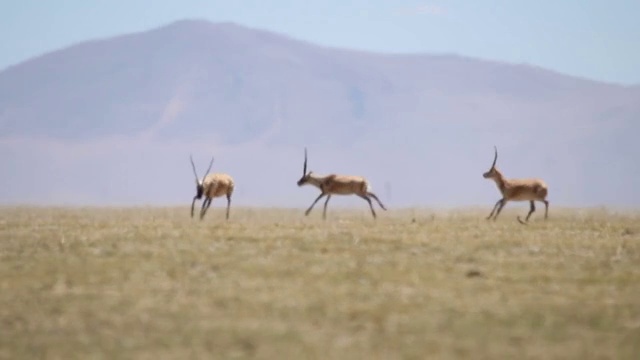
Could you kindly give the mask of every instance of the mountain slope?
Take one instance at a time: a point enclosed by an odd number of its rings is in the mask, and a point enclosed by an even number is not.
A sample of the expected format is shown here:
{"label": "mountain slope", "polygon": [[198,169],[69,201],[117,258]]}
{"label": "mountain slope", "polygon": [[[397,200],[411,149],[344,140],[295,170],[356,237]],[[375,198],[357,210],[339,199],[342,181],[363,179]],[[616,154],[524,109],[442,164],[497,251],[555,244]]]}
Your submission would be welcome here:
{"label": "mountain slope", "polygon": [[[545,176],[555,187],[549,192],[565,204],[639,204],[640,193],[634,186],[640,172],[636,159],[640,147],[633,139],[640,129],[640,89],[575,78],[531,66],[490,62],[448,55],[387,55],[322,47],[271,33],[226,23],[214,24],[203,21],[181,21],[154,30],[88,42],[43,55],[0,72],[0,148],[5,159],[16,167],[0,195],[0,200],[19,201],[15,193],[30,193],[24,179],[35,175],[20,165],[26,155],[59,173],[61,183],[34,194],[31,201],[77,197],[79,202],[130,201],[140,202],[177,201],[191,191],[182,176],[161,176],[158,190],[142,185],[149,175],[179,166],[187,179],[191,175],[184,161],[188,152],[203,148],[229,160],[224,165],[242,178],[247,193],[239,195],[246,203],[301,204],[310,192],[291,188],[291,178],[299,176],[300,148],[309,145],[313,168],[320,172],[358,172],[375,178],[379,189],[385,181],[401,188],[386,196],[401,204],[471,204],[496,199],[496,189],[479,177],[491,160],[493,143],[501,150],[499,165],[508,176]],[[96,161],[103,167],[99,179],[87,178],[75,185],[70,178]],[[256,180],[255,166],[266,172],[287,168],[287,172]],[[112,177],[124,171],[132,177],[120,184]],[[111,190],[94,192],[89,185],[94,181]],[[147,154],[138,160],[130,158],[131,153]],[[131,167],[123,169],[123,156],[127,157]],[[242,163],[249,158],[260,164]],[[249,191],[261,187],[273,191]],[[157,155],[158,162],[145,161]]]}

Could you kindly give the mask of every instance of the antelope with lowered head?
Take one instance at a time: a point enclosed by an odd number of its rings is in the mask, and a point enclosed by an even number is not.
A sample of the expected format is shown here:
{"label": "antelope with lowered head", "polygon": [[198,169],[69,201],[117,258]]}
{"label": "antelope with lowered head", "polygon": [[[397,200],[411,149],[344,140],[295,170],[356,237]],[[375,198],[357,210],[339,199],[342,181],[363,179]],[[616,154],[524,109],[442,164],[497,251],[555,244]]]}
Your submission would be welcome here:
{"label": "antelope with lowered head", "polygon": [[326,212],[328,203],[332,195],[356,195],[365,200],[369,204],[374,220],[377,216],[372,204],[371,198],[375,199],[381,208],[386,211],[385,207],[375,194],[370,191],[370,186],[368,182],[365,178],[360,176],[340,175],[332,174],[324,176],[317,175],[310,171],[307,174],[307,150],[305,147],[305,158],[303,168],[303,176],[298,180],[297,185],[302,186],[308,184],[312,185],[318,188],[322,192],[305,212],[305,215],[309,215],[315,204],[322,198],[326,196],[323,212],[323,219],[326,219]]}
{"label": "antelope with lowered head", "polygon": [[495,156],[491,168],[483,174],[484,179],[493,179],[502,195],[502,198],[496,202],[493,209],[487,218],[487,221],[493,217],[494,221],[508,201],[530,201],[530,209],[524,221],[518,215],[517,219],[522,224],[526,224],[530,216],[535,210],[535,201],[539,201],[545,203],[545,220],[547,219],[549,203],[546,199],[548,192],[548,188],[546,184],[543,180],[537,178],[517,179],[508,179],[495,167],[498,155],[497,149],[494,145]]}
{"label": "antelope with lowered head", "polygon": [[233,179],[230,175],[223,173],[217,173],[209,174],[214,160],[213,156],[208,168],[203,178],[199,180],[195,165],[191,156],[190,158],[196,182],[196,194],[193,199],[191,207],[191,217],[193,217],[195,201],[201,199],[204,195],[205,199],[203,202],[200,214],[200,220],[202,220],[206,212],[210,206],[213,198],[217,197],[226,196],[227,200],[226,217],[227,221],[229,219],[229,215],[232,195],[234,190],[234,183]]}

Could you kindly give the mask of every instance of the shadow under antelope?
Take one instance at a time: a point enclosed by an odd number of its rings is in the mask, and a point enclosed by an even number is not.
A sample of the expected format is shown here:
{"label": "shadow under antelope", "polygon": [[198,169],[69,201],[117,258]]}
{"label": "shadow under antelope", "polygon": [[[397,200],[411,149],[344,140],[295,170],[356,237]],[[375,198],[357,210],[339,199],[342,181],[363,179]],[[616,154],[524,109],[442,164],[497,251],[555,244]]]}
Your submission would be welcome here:
{"label": "shadow under antelope", "polygon": [[530,209],[524,221],[518,215],[517,219],[522,224],[527,224],[531,215],[535,210],[535,201],[539,201],[545,204],[545,221],[548,217],[549,201],[545,200],[548,194],[548,188],[546,184],[543,180],[538,178],[516,179],[508,179],[495,167],[498,156],[497,147],[494,146],[495,155],[491,168],[483,174],[483,178],[493,180],[496,184],[499,190],[502,195],[501,199],[497,201],[487,219],[488,220],[492,218],[495,220],[508,201],[530,201]]}

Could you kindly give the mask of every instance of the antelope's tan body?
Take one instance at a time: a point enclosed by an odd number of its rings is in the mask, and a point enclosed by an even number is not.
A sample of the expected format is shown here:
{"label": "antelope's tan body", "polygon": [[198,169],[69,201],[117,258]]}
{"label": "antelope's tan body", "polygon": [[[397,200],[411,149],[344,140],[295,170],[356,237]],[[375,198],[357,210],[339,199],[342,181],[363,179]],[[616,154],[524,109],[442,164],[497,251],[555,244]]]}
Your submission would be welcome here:
{"label": "antelope's tan body", "polygon": [[229,218],[231,199],[235,186],[233,178],[229,175],[225,173],[217,173],[209,174],[214,159],[212,158],[209,166],[202,180],[199,180],[195,166],[195,165],[191,156],[191,163],[195,177],[196,183],[196,194],[193,199],[191,207],[191,218],[194,214],[194,208],[196,200],[201,199],[204,195],[204,199],[200,213],[200,220],[202,220],[206,212],[210,206],[213,198],[225,196],[227,197],[226,219],[228,220]]}
{"label": "antelope's tan body", "polygon": [[225,196],[232,194],[234,189],[234,183],[233,178],[229,175],[225,173],[213,173],[215,174],[210,174],[205,177],[203,182],[204,192],[204,196],[208,198],[213,198]]}
{"label": "antelope's tan body", "polygon": [[496,147],[494,160],[490,170],[483,174],[484,178],[493,180],[503,197],[497,201],[487,219],[496,218],[508,201],[530,201],[530,210],[523,222],[518,215],[518,219],[519,223],[526,224],[531,215],[535,210],[535,201],[539,201],[545,204],[545,221],[548,217],[548,211],[549,203],[546,198],[548,194],[548,186],[542,179],[536,178],[507,179],[495,166],[498,155]]}
{"label": "antelope's tan body", "polygon": [[327,193],[338,195],[346,195],[359,194],[366,195],[370,188],[368,181],[363,176],[343,175],[330,174],[326,176],[319,176],[318,179],[322,179],[319,183]]}
{"label": "antelope's tan body", "polygon": [[298,180],[297,185],[301,186],[309,184],[318,188],[322,192],[305,212],[305,215],[308,215],[314,206],[322,197],[326,196],[327,198],[324,204],[323,213],[323,219],[326,219],[326,212],[328,203],[332,195],[356,195],[368,202],[374,220],[377,216],[372,204],[371,199],[372,197],[384,211],[385,207],[375,194],[370,191],[370,186],[367,180],[361,176],[332,174],[324,176],[314,174],[311,170],[307,174],[307,152],[305,148],[305,159],[303,167],[303,176]]}
{"label": "antelope's tan body", "polygon": [[545,199],[548,193],[548,189],[546,184],[543,180],[536,178],[514,179],[506,179],[496,168],[496,173],[500,173],[498,180],[494,180],[501,194],[510,201],[527,201],[536,200],[541,201]]}

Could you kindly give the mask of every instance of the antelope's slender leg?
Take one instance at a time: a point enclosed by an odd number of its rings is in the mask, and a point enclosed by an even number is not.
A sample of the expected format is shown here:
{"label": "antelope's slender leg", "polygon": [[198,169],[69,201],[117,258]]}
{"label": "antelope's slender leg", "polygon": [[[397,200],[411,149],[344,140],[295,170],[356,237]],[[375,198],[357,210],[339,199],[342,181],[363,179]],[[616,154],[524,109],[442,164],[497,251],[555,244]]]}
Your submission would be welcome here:
{"label": "antelope's slender leg", "polygon": [[197,196],[194,196],[191,207],[191,215],[192,219],[194,215],[194,208],[196,199],[197,201]]}
{"label": "antelope's slender leg", "polygon": [[202,220],[204,216],[206,205],[208,201],[208,198],[205,198],[202,203],[202,204],[200,212],[200,220]]}
{"label": "antelope's slender leg", "polygon": [[493,220],[496,220],[501,211],[506,204],[507,200],[503,198],[503,199],[500,200],[500,204],[496,211],[495,216],[494,214]]}
{"label": "antelope's slender leg", "polygon": [[367,201],[370,207],[371,211],[372,214],[375,219],[377,216],[373,207],[372,204],[371,200],[366,195],[358,194],[357,195]]}
{"label": "antelope's slender leg", "polygon": [[207,204],[207,208],[206,206],[205,212],[208,211],[208,210],[211,205],[213,198],[209,198]]}
{"label": "antelope's slender leg", "polygon": [[314,206],[320,199],[326,195],[327,194],[323,192],[316,198],[309,208],[305,211],[305,215],[308,216],[308,215],[311,211]]}
{"label": "antelope's slender leg", "polygon": [[548,213],[549,203],[547,200],[543,200],[543,201],[545,205],[545,219],[544,217],[545,221],[548,217]]}
{"label": "antelope's slender leg", "polygon": [[367,196],[371,197],[375,199],[382,209],[386,211],[387,210],[386,208],[374,193],[368,191]]}
{"label": "antelope's slender leg", "polygon": [[327,207],[329,201],[331,197],[331,195],[329,194],[326,199],[326,200],[324,204],[323,215],[323,219],[326,219],[326,215]]}
{"label": "antelope's slender leg", "polygon": [[531,200],[530,203],[530,210],[527,216],[526,215],[525,221],[528,221],[531,215],[535,210],[535,204],[533,200]]}
{"label": "antelope's slender leg", "polygon": [[201,211],[200,218],[202,220],[211,204],[212,200],[212,198],[207,198],[203,203]]}
{"label": "antelope's slender leg", "polygon": [[496,210],[503,200],[504,199],[499,199],[495,204],[491,212],[487,218],[486,218],[487,220],[491,219],[491,218],[494,214]]}
{"label": "antelope's slender leg", "polygon": [[231,203],[231,194],[227,194],[227,202],[226,217],[227,221],[229,218],[230,209]]}
{"label": "antelope's slender leg", "polygon": [[527,225],[529,219],[531,215],[535,210],[535,205],[534,200],[530,200],[530,210],[527,215],[524,221],[518,215],[517,218],[518,222],[519,222],[524,225]]}

